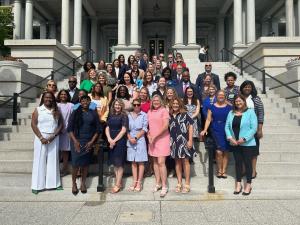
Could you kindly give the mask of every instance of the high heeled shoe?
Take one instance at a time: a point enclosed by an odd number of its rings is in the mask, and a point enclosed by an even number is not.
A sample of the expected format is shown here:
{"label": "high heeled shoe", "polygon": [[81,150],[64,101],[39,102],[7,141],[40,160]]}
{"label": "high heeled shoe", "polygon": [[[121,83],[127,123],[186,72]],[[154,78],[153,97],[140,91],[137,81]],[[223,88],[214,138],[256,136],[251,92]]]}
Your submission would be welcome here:
{"label": "high heeled shoe", "polygon": [[247,194],[247,192],[243,192],[242,195],[247,196],[251,194],[252,188],[252,186]]}
{"label": "high heeled shoe", "polygon": [[79,191],[76,184],[74,185],[73,185],[72,189],[72,193],[75,197],[79,192]]}
{"label": "high heeled shoe", "polygon": [[87,189],[85,185],[81,185],[81,188],[80,189],[82,194],[86,194],[87,193]]}
{"label": "high heeled shoe", "polygon": [[236,195],[240,194],[242,191],[242,186],[241,186],[239,191],[234,191],[233,194]]}

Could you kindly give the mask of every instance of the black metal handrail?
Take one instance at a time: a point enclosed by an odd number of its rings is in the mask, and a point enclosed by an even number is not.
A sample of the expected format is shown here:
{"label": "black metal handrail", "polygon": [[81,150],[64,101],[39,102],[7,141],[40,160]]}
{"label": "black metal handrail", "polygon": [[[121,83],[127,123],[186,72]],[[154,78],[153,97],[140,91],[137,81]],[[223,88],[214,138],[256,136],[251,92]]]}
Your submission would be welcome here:
{"label": "black metal handrail", "polygon": [[39,81],[33,84],[30,84],[29,87],[25,88],[25,89],[18,93],[13,93],[13,96],[0,104],[0,108],[4,106],[10,102],[13,101],[13,118],[12,125],[18,125],[17,119],[18,103],[17,101],[19,96],[24,93],[33,88],[35,88],[40,84],[49,78],[52,80],[54,79],[54,75],[58,72],[66,67],[69,68],[69,66],[68,65],[72,63],[72,71],[74,76],[76,72],[76,64],[77,60],[81,58],[86,55],[87,55],[88,59],[92,61],[93,61],[93,55],[95,52],[91,49],[89,49],[79,56],[62,65],[62,66],[55,70],[51,71],[51,73],[50,74]]}
{"label": "black metal handrail", "polygon": [[[230,50],[225,48],[224,47],[221,51],[222,57],[222,61],[225,61],[225,51],[236,57],[239,60],[240,64],[240,74],[243,75],[243,70],[247,67],[251,66],[252,67],[257,71],[261,72],[262,74],[262,79],[263,87],[262,94],[266,94],[266,76],[277,82],[291,91],[297,94],[293,97],[300,97],[300,92],[284,83],[273,76],[265,72],[265,70],[259,68],[254,65],[253,65],[256,61],[251,63],[247,61],[241,57],[237,55]],[[243,67],[243,63],[245,63],[248,65],[245,67]]]}

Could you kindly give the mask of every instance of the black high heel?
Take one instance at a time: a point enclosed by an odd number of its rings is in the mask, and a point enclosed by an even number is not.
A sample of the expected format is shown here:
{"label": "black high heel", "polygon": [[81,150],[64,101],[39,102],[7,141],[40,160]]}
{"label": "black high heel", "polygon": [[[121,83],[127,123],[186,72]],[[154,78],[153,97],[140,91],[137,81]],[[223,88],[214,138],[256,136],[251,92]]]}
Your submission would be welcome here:
{"label": "black high heel", "polygon": [[251,194],[252,188],[251,186],[249,193],[248,191],[248,193],[244,192],[243,191],[242,195],[247,196]]}
{"label": "black high heel", "polygon": [[236,195],[240,194],[242,191],[242,185],[239,191],[234,191],[233,194]]}
{"label": "black high heel", "polygon": [[84,188],[82,188],[83,186],[81,186],[81,188],[80,189],[82,194],[86,194],[87,193],[87,189],[85,185],[84,185]]}
{"label": "black high heel", "polygon": [[75,197],[79,192],[79,191],[76,185],[75,184],[76,189],[74,190],[72,187],[72,193]]}

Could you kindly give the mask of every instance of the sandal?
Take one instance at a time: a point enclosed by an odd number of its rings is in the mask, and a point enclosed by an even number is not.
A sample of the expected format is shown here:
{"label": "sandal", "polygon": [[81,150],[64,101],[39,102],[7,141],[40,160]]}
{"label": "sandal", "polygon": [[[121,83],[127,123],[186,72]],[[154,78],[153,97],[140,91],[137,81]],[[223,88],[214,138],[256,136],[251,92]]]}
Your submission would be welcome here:
{"label": "sandal", "polygon": [[157,192],[158,191],[162,188],[162,186],[158,184],[157,183],[153,189],[153,192]]}
{"label": "sandal", "polygon": [[167,187],[163,187],[160,193],[160,197],[162,198],[165,197],[168,191],[168,188]]}
{"label": "sandal", "polygon": [[113,194],[118,193],[120,191],[121,187],[117,185],[115,185],[112,189],[110,193]]}
{"label": "sandal", "polygon": [[180,193],[182,190],[182,184],[179,184],[179,182],[176,186],[175,191],[176,193]]}
{"label": "sandal", "polygon": [[138,181],[135,182],[140,185],[139,186],[139,188],[137,184],[136,187],[134,189],[135,192],[141,192],[142,188],[142,182]]}
{"label": "sandal", "polygon": [[128,192],[129,191],[131,192],[135,190],[136,184],[138,181],[134,181],[132,185],[128,188]]}
{"label": "sandal", "polygon": [[218,171],[217,174],[217,178],[222,178],[223,174],[222,172]]}
{"label": "sandal", "polygon": [[182,192],[183,193],[189,193],[190,191],[190,185],[185,184],[183,189]]}

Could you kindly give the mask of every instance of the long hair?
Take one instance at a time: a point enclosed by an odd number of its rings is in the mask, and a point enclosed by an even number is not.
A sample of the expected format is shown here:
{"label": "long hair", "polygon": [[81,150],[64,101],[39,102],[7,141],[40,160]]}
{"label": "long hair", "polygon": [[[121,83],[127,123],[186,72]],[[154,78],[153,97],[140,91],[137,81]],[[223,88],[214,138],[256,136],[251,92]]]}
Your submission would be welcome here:
{"label": "long hair", "polygon": [[154,98],[158,98],[160,102],[161,106],[161,107],[165,107],[163,100],[160,95],[157,94],[153,96],[152,99],[150,108],[151,112],[154,108],[153,103]]}
{"label": "long hair", "polygon": [[172,106],[175,101],[177,101],[179,105],[179,113],[181,114],[187,112],[187,111],[183,102],[180,97],[176,96],[176,97],[172,99],[169,105],[169,113],[172,115],[174,111],[173,110]]}
{"label": "long hair", "polygon": [[41,99],[39,106],[42,106],[44,103],[44,98],[46,94],[50,94],[52,99],[52,103],[51,107],[54,119],[58,120],[60,115],[57,105],[55,96],[54,95],[52,92],[47,91],[43,93]]}
{"label": "long hair", "polygon": [[130,79],[130,84],[135,84],[134,80],[131,73],[127,71],[126,73],[125,71],[125,73],[120,81],[120,84],[125,84],[125,82],[124,78],[125,74],[129,75]]}
{"label": "long hair", "polygon": [[150,80],[150,85],[152,83],[154,79],[153,76],[152,72],[151,72],[148,70],[147,70],[144,76],[143,82],[143,86],[145,86],[145,88],[148,84],[147,78],[147,74],[150,73],[152,77],[151,82]]}
{"label": "long hair", "polygon": [[188,103],[188,99],[187,92],[190,88],[193,92],[193,95],[191,100],[191,104],[198,106],[197,105],[197,97],[196,97],[194,88],[190,87],[187,87],[185,91],[185,93],[183,101],[186,106]]}
{"label": "long hair", "polygon": [[235,104],[236,99],[240,98],[244,103],[245,105],[244,109],[241,111],[245,112],[248,108],[246,103],[246,99],[242,94],[238,94],[234,97],[233,106],[233,112],[236,112],[237,110],[237,108]]}
{"label": "long hair", "polygon": [[252,97],[256,97],[257,95],[257,90],[253,82],[249,80],[247,80],[243,82],[240,87],[240,93],[244,94],[243,91],[243,90],[245,86],[249,85],[253,88],[252,89],[251,93],[250,93]]}
{"label": "long hair", "polygon": [[146,100],[147,102],[150,98],[150,96],[149,91],[147,87],[140,87],[142,88],[138,91],[141,92],[143,90],[145,90],[147,94],[147,99]]}
{"label": "long hair", "polygon": [[116,115],[116,112],[114,108],[116,103],[118,102],[121,106],[121,113],[122,115],[126,115],[125,111],[124,110],[125,106],[123,101],[121,101],[123,100],[118,98],[116,99],[112,102],[111,107],[109,113],[111,115]]}
{"label": "long hair", "polygon": [[84,71],[87,72],[89,72],[87,71],[89,70],[87,66],[90,62],[91,65],[91,68],[89,69],[96,69],[96,68],[93,62],[89,61],[86,61],[83,66]]}
{"label": "long hair", "polygon": [[[74,120],[72,121],[74,125],[74,127],[75,135],[77,136],[79,135],[79,131],[83,123],[83,121],[82,114],[83,114],[81,105],[73,112],[74,114]],[[80,98],[80,102],[85,99],[90,101],[91,100],[89,96],[85,95]]]}
{"label": "long hair", "polygon": [[[101,83],[98,82],[93,86],[91,94],[93,98],[97,95],[100,97],[104,97],[103,88],[101,84]],[[95,88],[98,84],[100,87],[100,93],[96,93]]]}
{"label": "long hair", "polygon": [[59,104],[61,101],[60,96],[64,91],[66,93],[67,97],[67,102],[71,102],[71,97],[68,90],[63,89],[61,90],[60,90],[57,96],[56,100]]}
{"label": "long hair", "polygon": [[[167,80],[171,80],[171,77],[172,73],[171,75],[172,72],[170,68],[169,67],[165,67],[162,71],[162,76],[166,78],[166,79]],[[169,77],[170,78],[167,78],[165,76],[166,71],[169,71],[170,72]]]}
{"label": "long hair", "polygon": [[178,97],[178,95],[176,91],[173,87],[167,87],[166,92],[165,101],[167,105],[168,105],[170,101],[167,97],[167,94],[168,90],[172,90],[173,94],[173,98]]}

